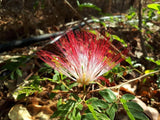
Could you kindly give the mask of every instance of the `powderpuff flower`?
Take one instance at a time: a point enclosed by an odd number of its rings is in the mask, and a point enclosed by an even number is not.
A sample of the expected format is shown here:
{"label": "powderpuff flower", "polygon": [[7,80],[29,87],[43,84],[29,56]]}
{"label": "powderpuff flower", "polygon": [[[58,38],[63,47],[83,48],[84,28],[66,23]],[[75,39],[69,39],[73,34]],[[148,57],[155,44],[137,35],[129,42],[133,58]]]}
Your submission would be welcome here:
{"label": "powderpuff flower", "polygon": [[71,30],[64,35],[60,37],[57,41],[51,44],[48,48],[48,50],[40,50],[37,54],[40,59],[41,59],[49,65],[61,73],[67,76],[73,80],[84,85],[86,85],[93,81],[97,79],[105,73],[107,72],[122,61],[124,59],[123,54],[125,54],[127,50],[124,50],[120,52],[117,52],[110,41],[110,37],[105,37],[99,33],[95,31],[94,32],[94,33],[88,31],[78,30],[73,31]]}

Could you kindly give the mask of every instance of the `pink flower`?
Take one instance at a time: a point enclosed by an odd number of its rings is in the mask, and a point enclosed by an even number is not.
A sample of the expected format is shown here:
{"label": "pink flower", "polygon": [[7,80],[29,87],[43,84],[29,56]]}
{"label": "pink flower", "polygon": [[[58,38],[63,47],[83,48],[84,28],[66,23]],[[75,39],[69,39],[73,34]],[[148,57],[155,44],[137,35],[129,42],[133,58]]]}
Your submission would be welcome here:
{"label": "pink flower", "polygon": [[84,85],[86,85],[93,81],[97,79],[105,73],[107,72],[122,61],[123,59],[122,54],[126,53],[126,50],[124,50],[120,53],[115,50],[112,46],[110,41],[110,38],[105,37],[97,32],[93,33],[85,31],[80,31],[76,30],[78,31],[71,31],[67,32],[65,36],[60,37],[60,39],[54,43],[53,43],[49,49],[49,50],[42,50],[37,53],[40,59],[41,59],[55,69],[75,81]]}

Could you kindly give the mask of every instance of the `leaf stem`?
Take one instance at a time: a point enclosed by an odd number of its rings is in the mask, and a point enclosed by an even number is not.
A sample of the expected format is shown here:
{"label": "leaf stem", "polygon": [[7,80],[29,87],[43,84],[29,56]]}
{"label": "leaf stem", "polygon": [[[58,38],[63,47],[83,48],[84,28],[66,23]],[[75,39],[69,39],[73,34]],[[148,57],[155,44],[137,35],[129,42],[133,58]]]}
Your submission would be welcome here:
{"label": "leaf stem", "polygon": [[83,88],[85,94],[86,90],[86,85],[83,86],[84,90]]}

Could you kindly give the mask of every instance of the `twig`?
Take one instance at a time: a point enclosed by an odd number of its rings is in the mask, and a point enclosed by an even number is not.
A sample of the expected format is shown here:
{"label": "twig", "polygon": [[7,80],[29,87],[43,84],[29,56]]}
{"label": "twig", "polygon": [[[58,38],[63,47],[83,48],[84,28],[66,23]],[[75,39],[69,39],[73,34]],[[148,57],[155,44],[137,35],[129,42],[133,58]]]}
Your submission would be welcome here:
{"label": "twig", "polygon": [[75,8],[73,8],[71,4],[66,0],[63,1],[71,8],[71,9],[76,15],[78,17],[87,25],[92,29],[94,28],[89,24],[88,23],[87,21],[83,19],[83,18],[78,12]]}
{"label": "twig", "polygon": [[156,70],[158,71],[151,72],[143,75],[137,78],[136,78],[129,80],[128,81],[123,83],[119,85],[120,87],[124,85],[125,84],[135,81],[139,79],[141,79],[149,75],[154,74],[160,72],[160,70]]}
{"label": "twig", "polygon": [[83,95],[84,91],[76,92],[78,91],[68,90],[64,91],[58,90],[54,90],[50,92],[53,93],[57,93],[55,94],[60,93],[79,93],[77,94],[82,93]]}
{"label": "twig", "polygon": [[91,92],[95,92],[106,89],[118,89],[124,85],[131,82],[135,81],[139,79],[141,79],[149,75],[154,74],[160,72],[160,70],[159,70],[152,72],[148,73],[136,78],[129,80],[126,81],[128,82],[125,82],[119,85],[111,87],[105,87],[98,89],[90,91]]}
{"label": "twig", "polygon": [[[87,92],[89,93],[96,92],[106,89],[118,89],[124,85],[131,82],[135,81],[139,79],[141,79],[149,75],[158,73],[159,71],[160,73],[160,70],[159,70],[152,72],[148,73],[136,78],[129,80],[128,81],[116,86],[110,87],[104,87],[99,89],[88,91]],[[56,91],[52,91],[52,93],[77,93],[77,91],[66,91],[54,90]],[[83,93],[85,92],[80,92]]]}
{"label": "twig", "polygon": [[35,73],[32,72],[23,80],[26,81]]}
{"label": "twig", "polygon": [[148,56],[147,55],[146,48],[145,50],[144,40],[142,34],[142,4],[141,0],[139,0],[139,6],[138,13],[138,17],[139,21],[138,24],[140,35],[140,41],[143,54],[144,57]]}

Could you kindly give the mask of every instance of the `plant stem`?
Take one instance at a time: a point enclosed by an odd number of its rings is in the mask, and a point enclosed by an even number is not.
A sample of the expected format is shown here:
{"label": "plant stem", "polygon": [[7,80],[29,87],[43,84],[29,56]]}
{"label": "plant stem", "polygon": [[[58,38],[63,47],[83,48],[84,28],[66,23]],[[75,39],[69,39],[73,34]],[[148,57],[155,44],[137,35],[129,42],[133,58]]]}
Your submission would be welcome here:
{"label": "plant stem", "polygon": [[106,89],[118,89],[124,85],[131,82],[142,79],[143,78],[152,74],[155,74],[160,72],[160,70],[156,70],[158,71],[151,72],[147,74],[145,74],[139,77],[129,80],[126,80],[128,81],[121,84],[111,87],[105,87],[98,89],[90,91],[90,93],[93,92],[95,92]]}
{"label": "plant stem", "polygon": [[145,42],[143,38],[142,31],[142,2],[143,1],[139,0],[139,4],[138,15],[139,23],[138,24],[140,36],[140,41],[143,54],[144,57],[147,57],[147,53],[145,47]]}
{"label": "plant stem", "polygon": [[82,86],[84,87],[84,94],[86,91],[86,85]]}

